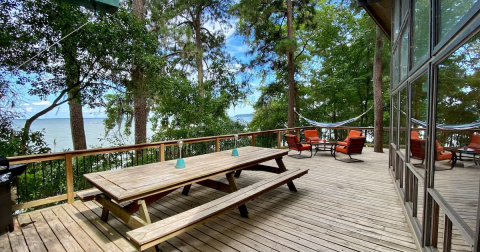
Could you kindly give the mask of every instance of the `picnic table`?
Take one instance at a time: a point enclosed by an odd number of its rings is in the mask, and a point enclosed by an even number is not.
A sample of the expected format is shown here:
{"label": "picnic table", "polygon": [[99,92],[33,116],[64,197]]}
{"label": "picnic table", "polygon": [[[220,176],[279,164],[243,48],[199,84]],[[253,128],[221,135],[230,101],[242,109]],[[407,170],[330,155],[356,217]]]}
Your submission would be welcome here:
{"label": "picnic table", "polygon": [[[287,156],[288,150],[281,150],[249,146],[238,149],[240,156],[231,156],[231,150],[185,158],[186,168],[180,169],[175,168],[176,160],[149,164],[128,168],[87,174],[83,176],[96,188],[77,194],[81,200],[95,200],[103,206],[102,219],[106,221],[110,212],[122,220],[130,227],[134,229],[127,234],[133,243],[141,250],[149,248],[172,236],[191,228],[206,221],[211,218],[237,207],[243,217],[249,217],[248,211],[244,203],[280,186],[286,183],[291,191],[297,191],[292,180],[306,174],[309,170],[303,169],[287,170],[282,160],[283,156]],[[147,206],[183,186],[183,194],[187,195],[193,183],[225,192],[230,194],[211,202],[193,209],[193,218],[190,214],[187,222],[181,215],[188,215],[188,211],[175,216],[152,224],[148,212]],[[277,175],[240,190],[237,185],[235,177],[239,177],[243,170],[252,170],[276,173]],[[223,175],[227,176],[228,184],[213,180],[213,178]],[[274,159],[278,167],[267,166],[260,164]],[[133,214],[139,211],[139,217]]]}

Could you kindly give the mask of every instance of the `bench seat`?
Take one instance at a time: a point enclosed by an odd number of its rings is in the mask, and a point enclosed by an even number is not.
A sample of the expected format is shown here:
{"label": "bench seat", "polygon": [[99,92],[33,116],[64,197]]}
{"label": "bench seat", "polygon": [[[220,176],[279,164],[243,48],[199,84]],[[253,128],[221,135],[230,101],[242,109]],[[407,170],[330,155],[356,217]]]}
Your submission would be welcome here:
{"label": "bench seat", "polygon": [[88,189],[76,192],[76,195],[80,200],[85,201],[89,201],[94,200],[99,196],[103,193],[102,192],[96,188],[90,188],[92,189]]}
{"label": "bench seat", "polygon": [[176,215],[134,230],[127,232],[127,237],[137,249],[144,250],[152,247],[166,240],[206,222],[215,217],[225,213],[278,187],[304,175],[308,173],[308,169],[295,169],[286,171],[224,196],[220,198]]}

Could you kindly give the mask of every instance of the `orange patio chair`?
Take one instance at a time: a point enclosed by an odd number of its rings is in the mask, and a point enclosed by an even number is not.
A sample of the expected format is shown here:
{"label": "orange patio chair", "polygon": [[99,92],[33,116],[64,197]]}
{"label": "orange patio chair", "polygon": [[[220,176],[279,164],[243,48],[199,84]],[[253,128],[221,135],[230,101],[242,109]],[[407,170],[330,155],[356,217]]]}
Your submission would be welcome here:
{"label": "orange patio chair", "polygon": [[467,146],[468,148],[475,149],[480,149],[480,134],[474,134],[472,137],[471,143]]}
{"label": "orange patio chair", "polygon": [[349,139],[352,138],[356,137],[360,137],[362,136],[362,132],[361,131],[351,130],[350,129],[348,137],[343,141],[337,141],[337,144],[347,146],[349,142]]}
{"label": "orange patio chair", "polygon": [[313,145],[309,144],[300,143],[296,135],[290,134],[286,134],[285,137],[286,138],[289,149],[292,150],[299,151],[301,156],[301,152],[305,150],[309,150],[311,152],[311,156],[310,156],[311,158],[313,154],[312,150],[312,146]]}
{"label": "orange patio chair", "polygon": [[322,141],[318,136],[318,131],[316,130],[305,130],[304,132],[305,140],[307,143],[314,144],[318,144]]}
{"label": "orange patio chair", "polygon": [[[344,142],[337,142],[337,143],[333,149],[333,155],[335,159],[344,162],[348,163],[355,162],[364,162],[361,160],[352,158],[351,155],[358,154],[362,154],[363,147],[365,143],[366,139],[365,137],[348,137],[347,139],[347,143],[346,145],[340,144]],[[336,158],[336,152],[340,152],[349,155],[350,159],[345,161],[346,160],[340,160]]]}
{"label": "orange patio chair", "polygon": [[[422,160],[421,164],[415,164],[414,166],[418,167],[420,165],[422,168],[424,163],[425,155],[425,143],[426,141],[422,139],[413,139],[413,137],[410,141],[410,146],[411,154],[413,158],[420,159]],[[436,153],[435,159],[436,161],[449,160],[451,161],[451,168],[452,170],[457,160],[456,159],[456,155],[453,153],[448,151],[441,150],[437,140],[435,149]]]}
{"label": "orange patio chair", "polygon": [[[411,131],[411,139],[414,139],[421,140],[421,139],[417,131]],[[444,149],[444,147],[439,145],[438,141],[436,141],[437,149],[437,151],[443,151]]]}

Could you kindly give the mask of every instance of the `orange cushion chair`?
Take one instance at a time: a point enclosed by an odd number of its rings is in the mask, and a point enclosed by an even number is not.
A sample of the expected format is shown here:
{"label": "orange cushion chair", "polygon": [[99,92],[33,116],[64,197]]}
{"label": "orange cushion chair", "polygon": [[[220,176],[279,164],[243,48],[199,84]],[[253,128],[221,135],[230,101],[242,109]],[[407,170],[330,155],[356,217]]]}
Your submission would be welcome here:
{"label": "orange cushion chair", "polygon": [[411,131],[411,139],[420,139],[419,135],[417,131]]}
{"label": "orange cushion chair", "polygon": [[471,143],[466,147],[470,148],[475,149],[480,149],[480,134],[474,134],[472,137]]}
{"label": "orange cushion chair", "polygon": [[304,132],[305,140],[307,143],[314,144],[318,144],[322,141],[318,136],[318,131],[316,130],[305,130]]}
{"label": "orange cushion chair", "polygon": [[347,145],[343,145],[338,142],[333,150],[333,155],[336,160],[336,153],[337,151],[349,155],[350,159],[350,160],[346,161],[340,160],[338,161],[348,162],[346,163],[355,162],[363,162],[362,160],[354,159],[350,155],[357,154],[361,154],[366,140],[366,139],[367,138],[359,136],[361,137],[349,137],[348,139],[348,143]]}
{"label": "orange cushion chair", "polygon": [[349,139],[352,138],[356,137],[360,137],[362,136],[362,132],[361,131],[351,130],[350,129],[348,137],[343,141],[337,141],[338,146],[339,145],[342,145],[347,146],[349,143]]}
{"label": "orange cushion chair", "polygon": [[312,157],[312,145],[310,144],[301,144],[296,135],[290,134],[286,134],[285,137],[286,138],[289,149],[292,150],[298,151],[300,152],[299,156],[303,150],[308,150],[311,152],[311,156],[309,157]]}
{"label": "orange cushion chair", "polygon": [[[411,139],[421,139],[417,131],[411,131]],[[439,151],[443,151],[444,149],[444,147],[440,146],[439,145],[438,141],[436,141],[437,149]],[[423,161],[422,162],[423,164]]]}

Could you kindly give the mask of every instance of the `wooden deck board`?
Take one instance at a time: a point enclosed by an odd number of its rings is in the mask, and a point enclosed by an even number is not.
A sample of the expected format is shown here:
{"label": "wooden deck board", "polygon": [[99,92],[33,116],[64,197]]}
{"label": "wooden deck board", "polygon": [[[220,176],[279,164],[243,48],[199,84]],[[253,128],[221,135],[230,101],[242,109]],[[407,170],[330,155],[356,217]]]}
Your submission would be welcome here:
{"label": "wooden deck board", "polygon": [[[373,153],[373,149],[366,148],[360,158],[366,162],[349,164],[336,161],[327,153],[319,153],[314,158],[297,159],[289,157],[282,158],[287,168],[305,168],[310,169],[308,174],[296,180],[297,193],[290,192],[286,186],[282,186],[248,203],[247,207],[251,215],[251,219],[242,218],[236,209],[228,213],[162,243],[156,247],[161,251],[331,251],[416,251],[415,246],[387,168],[388,154]],[[131,251],[132,247],[126,238],[126,233],[131,229],[112,214],[107,222],[101,221],[101,206],[92,200],[91,202],[76,202],[72,205],[65,204],[21,215],[26,220],[32,216],[41,222],[24,227],[23,234],[36,235],[42,238],[48,234],[56,236],[47,245],[43,239],[45,247],[56,246],[63,248],[62,239],[74,240],[86,251]],[[193,185],[188,196],[182,195],[180,190],[174,192],[149,206],[148,210],[154,222],[182,212],[225,195],[225,193],[197,185]],[[257,182],[272,175],[268,173],[253,171],[244,171],[237,180],[238,186],[242,188]],[[6,251],[17,242],[26,241],[21,231],[9,236],[0,236],[0,248],[7,246]],[[24,245],[15,245],[15,251],[21,251],[31,242],[27,240]],[[466,206],[460,204],[458,208],[469,214],[473,211]],[[214,180],[225,182],[225,176],[220,176]],[[276,166],[274,161],[264,164]]]}

